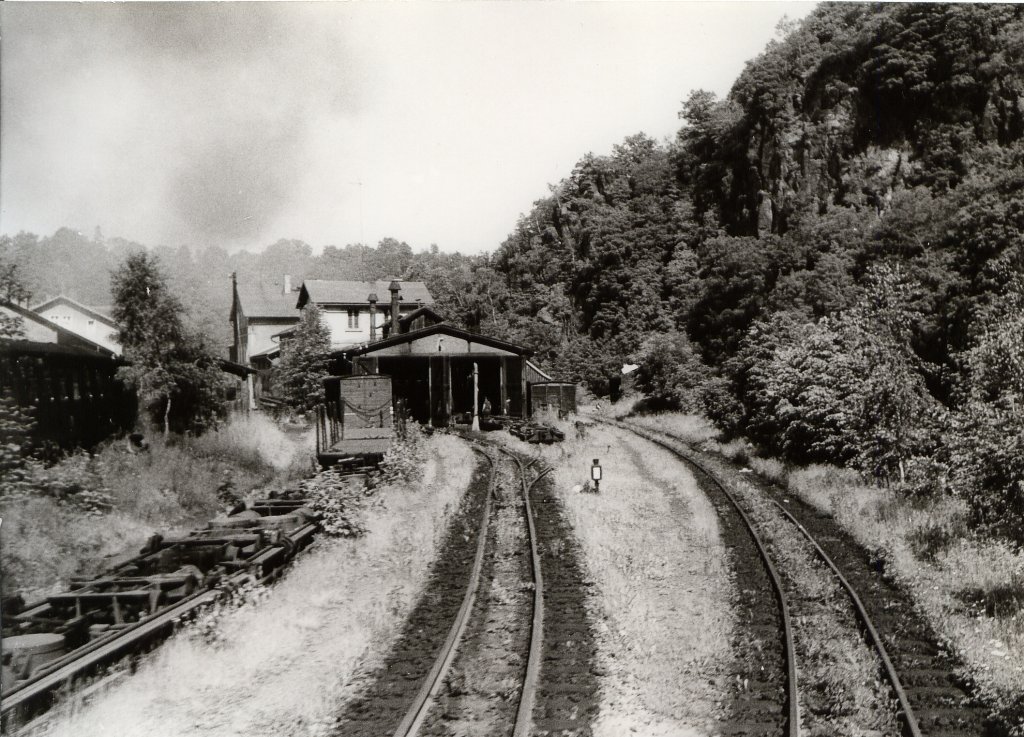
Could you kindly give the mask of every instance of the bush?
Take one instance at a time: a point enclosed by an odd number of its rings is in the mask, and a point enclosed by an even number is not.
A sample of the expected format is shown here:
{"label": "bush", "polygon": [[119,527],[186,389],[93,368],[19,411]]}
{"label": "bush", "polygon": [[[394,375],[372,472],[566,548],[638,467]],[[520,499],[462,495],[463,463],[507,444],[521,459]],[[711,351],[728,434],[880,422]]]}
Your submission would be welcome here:
{"label": "bush", "polygon": [[639,366],[636,377],[636,387],[648,395],[651,409],[674,409],[692,413],[700,409],[700,392],[709,375],[709,370],[685,334],[676,332],[665,334],[655,334],[646,339],[638,352],[631,357]]}
{"label": "bush", "polygon": [[403,436],[396,435],[381,464],[382,478],[385,483],[398,483],[416,480],[421,476],[424,462],[425,444],[425,437],[423,429],[419,424],[413,421],[406,421],[405,426],[405,431]]}
{"label": "bush", "polygon": [[359,508],[361,503],[368,492],[365,486],[333,469],[328,469],[311,478],[301,482],[300,488],[309,502],[309,506],[318,516],[322,534],[329,537],[361,537],[367,530],[360,519]]}

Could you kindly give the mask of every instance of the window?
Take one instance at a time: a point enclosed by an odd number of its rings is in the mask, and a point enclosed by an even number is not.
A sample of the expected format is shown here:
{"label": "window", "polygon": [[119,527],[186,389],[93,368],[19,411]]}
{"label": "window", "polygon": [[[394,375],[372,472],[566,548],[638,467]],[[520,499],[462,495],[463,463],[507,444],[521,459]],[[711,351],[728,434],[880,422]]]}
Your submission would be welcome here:
{"label": "window", "polygon": [[348,316],[348,329],[355,330],[359,328],[359,310],[355,308],[349,308],[347,312]]}

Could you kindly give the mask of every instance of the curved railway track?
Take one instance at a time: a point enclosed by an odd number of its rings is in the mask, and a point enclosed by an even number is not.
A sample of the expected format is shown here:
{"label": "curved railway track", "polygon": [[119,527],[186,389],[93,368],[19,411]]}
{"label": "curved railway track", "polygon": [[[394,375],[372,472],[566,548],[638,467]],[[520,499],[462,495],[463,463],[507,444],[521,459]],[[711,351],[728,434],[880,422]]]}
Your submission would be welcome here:
{"label": "curved railway track", "polygon": [[[734,550],[734,565],[738,570],[738,583],[744,594],[739,605],[742,610],[739,618],[741,625],[760,635],[774,636],[780,646],[779,659],[783,662],[778,673],[750,670],[736,674],[736,682],[744,684],[739,693],[733,695],[732,720],[722,734],[800,736],[799,685],[790,606],[777,569],[762,538],[744,507],[713,472],[701,464],[683,456],[674,447],[653,435],[621,423],[595,419],[635,433],[668,450],[683,460],[700,474],[699,482],[709,495],[725,527],[723,531],[727,546]],[[761,649],[760,637],[752,643],[747,643],[739,649]],[[774,613],[761,604],[768,605],[765,582],[774,603]],[[760,565],[750,563],[755,556]]]}
{"label": "curved railway track", "polygon": [[[849,548],[855,546],[835,527],[822,524],[823,515],[804,510],[804,524],[778,500],[769,496],[768,501],[798,532],[830,572],[846,594],[867,643],[877,654],[882,666],[882,677],[898,706],[901,734],[905,737],[959,737],[992,735],[977,703],[973,705],[953,674],[954,669],[925,624],[917,621],[905,597],[898,597],[894,588],[869,579],[864,575],[866,566],[853,565]],[[656,432],[627,423],[598,420],[636,434],[666,449],[709,478],[730,498],[742,516],[747,517],[738,501],[725,488],[716,471],[700,461],[681,440],[669,434]],[[788,694],[791,703],[788,735],[797,735],[798,715],[792,705],[797,699],[795,679]],[[845,544],[830,556],[826,549],[825,540]],[[879,600],[874,604],[857,593],[856,584]],[[893,609],[907,619],[896,626]],[[873,609],[878,620],[888,625],[888,632],[879,627],[872,615]],[[816,521],[820,540],[807,528]],[[846,572],[833,559],[843,554]],[[792,652],[792,641],[785,646]],[[770,565],[765,551],[766,565]]]}

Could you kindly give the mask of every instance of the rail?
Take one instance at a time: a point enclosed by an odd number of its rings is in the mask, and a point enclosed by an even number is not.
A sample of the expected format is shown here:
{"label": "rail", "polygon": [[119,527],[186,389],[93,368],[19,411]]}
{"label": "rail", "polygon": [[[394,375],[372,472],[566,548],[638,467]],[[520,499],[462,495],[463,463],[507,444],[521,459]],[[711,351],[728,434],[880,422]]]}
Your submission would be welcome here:
{"label": "rail", "polygon": [[799,521],[776,500],[771,500],[783,515],[797,528],[813,547],[819,557],[833,572],[851,600],[857,617],[868,634],[868,636],[882,663],[891,687],[899,703],[905,729],[905,734],[909,737],[921,737],[921,732],[915,715],[897,672],[879,634],[858,595],[852,586],[820,545]]}
{"label": "rail", "polygon": [[[871,645],[875,650],[881,662],[888,683],[897,700],[905,737],[923,737],[915,714],[900,678],[878,631],[856,591],[812,534],[794,517],[792,513],[776,500],[769,500],[787,520],[795,527],[814,549],[816,554],[831,571],[851,601],[855,616],[863,628]],[[619,426],[641,435],[667,448],[666,444],[647,436],[646,432],[626,423],[614,423]],[[710,475],[709,471],[691,457],[685,457],[688,461]],[[667,437],[674,437],[667,433],[662,433]],[[678,442],[683,442],[676,438],[672,438]]]}
{"label": "rail", "polygon": [[474,449],[486,458],[491,468],[488,490],[483,513],[477,548],[465,596],[447,637],[421,688],[410,707],[394,732],[394,737],[412,737],[417,734],[448,672],[464,633],[476,598],[485,551],[494,490],[497,482],[497,468],[494,458],[474,445]]}
{"label": "rail", "polygon": [[[463,602],[452,624],[448,635],[419,691],[394,732],[394,737],[413,737],[417,735],[449,672],[468,624],[480,583],[480,576],[486,549],[492,506],[497,479],[497,459],[475,443],[473,449],[485,457],[491,468],[487,497],[481,523],[476,554]],[[512,458],[518,467],[525,509],[530,548],[533,583],[533,601],[530,642],[526,671],[512,733],[514,737],[524,737],[529,734],[532,726],[532,713],[540,667],[543,625],[543,586],[536,532],[529,494],[534,485],[551,470],[546,469],[530,482],[526,480],[526,467],[518,456],[501,448],[496,449]]]}

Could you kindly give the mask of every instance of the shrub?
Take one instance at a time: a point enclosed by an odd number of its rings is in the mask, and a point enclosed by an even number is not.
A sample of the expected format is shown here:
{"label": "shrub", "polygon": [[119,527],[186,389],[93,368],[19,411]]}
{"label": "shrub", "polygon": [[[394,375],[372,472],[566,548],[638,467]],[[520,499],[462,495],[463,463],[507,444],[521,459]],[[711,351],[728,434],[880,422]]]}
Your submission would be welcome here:
{"label": "shrub", "polygon": [[646,393],[651,403],[651,409],[677,409],[689,412],[697,411],[700,407],[700,391],[704,383],[709,377],[709,370],[685,334],[676,332],[665,334],[656,334],[647,338],[632,360],[639,365],[636,378],[636,387]]}
{"label": "shrub", "polygon": [[359,509],[367,490],[363,484],[353,482],[352,478],[344,476],[334,469],[329,469],[300,483],[300,488],[309,501],[309,506],[318,516],[322,534],[329,537],[361,537],[367,530],[360,518]]}
{"label": "shrub", "polygon": [[948,550],[958,541],[966,536],[967,530],[965,522],[961,517],[950,519],[940,519],[936,521],[929,521],[907,533],[907,543],[915,557],[923,561],[934,563],[940,555]]}
{"label": "shrub", "polygon": [[423,429],[418,423],[409,420],[405,425],[405,431],[404,436],[396,436],[385,455],[381,464],[382,478],[385,483],[395,483],[417,480],[422,473],[425,449],[425,437]]}

